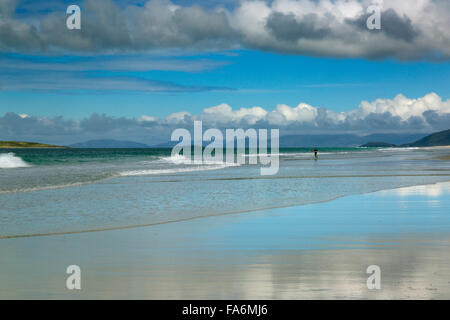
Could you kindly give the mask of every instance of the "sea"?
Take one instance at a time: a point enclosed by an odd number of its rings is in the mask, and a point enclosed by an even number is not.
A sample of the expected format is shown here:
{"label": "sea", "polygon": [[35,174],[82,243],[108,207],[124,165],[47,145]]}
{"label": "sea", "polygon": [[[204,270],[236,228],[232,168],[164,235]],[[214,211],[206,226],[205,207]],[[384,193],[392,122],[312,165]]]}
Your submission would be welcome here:
{"label": "sea", "polygon": [[241,164],[219,161],[200,163],[185,158],[181,155],[171,156],[171,149],[0,149],[0,238],[26,237],[85,232],[146,226],[214,216],[301,205],[330,201],[344,196],[417,185],[431,184],[450,180],[450,161],[443,159],[450,154],[450,149],[441,148],[319,148],[317,161],[311,148],[280,148],[279,153],[279,170],[276,175],[262,176],[260,170],[261,164],[251,164],[247,161]]}

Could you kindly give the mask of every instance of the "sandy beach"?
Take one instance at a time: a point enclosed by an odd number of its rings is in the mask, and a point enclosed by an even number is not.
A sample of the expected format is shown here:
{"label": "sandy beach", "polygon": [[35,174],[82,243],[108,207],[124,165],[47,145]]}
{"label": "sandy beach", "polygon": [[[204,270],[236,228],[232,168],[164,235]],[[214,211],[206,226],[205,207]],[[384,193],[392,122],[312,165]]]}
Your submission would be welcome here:
{"label": "sandy beach", "polygon": [[[360,195],[348,196],[329,202],[279,209],[274,209],[215,217],[211,217],[147,227],[89,233],[0,240],[2,256],[0,263],[0,299],[24,298],[29,299],[140,299],[291,299],[450,299],[450,218],[448,209],[450,205],[450,182],[429,185],[395,189]],[[66,290],[66,267],[74,264],[80,266],[82,275],[82,290]],[[369,290],[366,285],[368,265],[378,265],[381,270],[381,290]]]}
{"label": "sandy beach", "polygon": [[[312,300],[450,300],[450,0],[401,1],[337,0],[114,0],[46,1],[0,0],[0,300],[95,300],[148,299],[151,311],[169,318],[199,318],[284,319],[279,310],[300,316],[305,313],[301,305],[313,305],[314,314],[322,311]],[[353,306],[342,312],[354,313]]]}

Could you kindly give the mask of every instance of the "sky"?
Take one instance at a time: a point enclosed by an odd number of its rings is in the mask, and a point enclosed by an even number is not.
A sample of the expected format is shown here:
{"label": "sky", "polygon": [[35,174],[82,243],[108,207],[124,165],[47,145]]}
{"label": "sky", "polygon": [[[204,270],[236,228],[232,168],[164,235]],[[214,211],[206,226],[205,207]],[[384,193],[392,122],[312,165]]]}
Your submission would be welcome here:
{"label": "sky", "polygon": [[[443,0],[416,0],[414,7],[401,0],[271,0],[179,1],[151,0],[116,1],[106,0],[63,1],[0,0],[0,140],[30,140],[51,143],[69,144],[95,138],[109,138],[138,141],[149,144],[166,142],[175,127],[191,127],[193,120],[202,120],[207,127],[230,128],[243,127],[280,128],[280,134],[309,133],[381,133],[432,132],[450,128],[450,2]],[[66,7],[76,3],[81,9],[81,30],[69,30],[66,26]],[[369,30],[365,24],[370,15],[366,9],[375,3],[380,9],[381,29]]]}

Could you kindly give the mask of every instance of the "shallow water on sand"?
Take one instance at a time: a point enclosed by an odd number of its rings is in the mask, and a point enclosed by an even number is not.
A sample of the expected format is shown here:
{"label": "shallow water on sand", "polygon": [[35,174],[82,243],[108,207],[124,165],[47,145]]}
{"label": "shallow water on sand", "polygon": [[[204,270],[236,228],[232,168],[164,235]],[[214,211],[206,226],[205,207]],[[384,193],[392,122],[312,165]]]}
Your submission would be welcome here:
{"label": "shallow water on sand", "polygon": [[[352,196],[324,203],[207,218],[147,227],[121,230],[30,238],[0,239],[0,284],[0,298],[121,299],[374,299],[450,299],[450,183],[411,187]],[[81,267],[81,290],[70,291],[65,288],[67,266],[74,264]],[[366,285],[368,275],[365,271],[370,264],[381,268],[381,290],[369,290]]]}

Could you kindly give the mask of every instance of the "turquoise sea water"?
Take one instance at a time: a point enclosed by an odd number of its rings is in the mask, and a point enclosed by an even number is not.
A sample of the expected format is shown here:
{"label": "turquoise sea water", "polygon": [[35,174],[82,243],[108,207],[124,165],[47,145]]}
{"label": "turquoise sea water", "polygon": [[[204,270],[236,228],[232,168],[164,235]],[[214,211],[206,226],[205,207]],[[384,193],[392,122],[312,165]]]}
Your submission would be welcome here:
{"label": "turquoise sea water", "polygon": [[260,165],[234,165],[222,162],[200,164],[187,161],[181,157],[170,157],[171,149],[0,149],[0,237],[20,236],[100,230],[163,223],[200,217],[306,204],[327,201],[343,196],[405,186],[418,185],[450,180],[450,162],[438,158],[449,153],[449,149],[423,149],[405,148],[401,149],[323,148],[319,149],[319,160],[315,161],[310,148],[280,149],[280,170],[276,176],[260,176]]}

